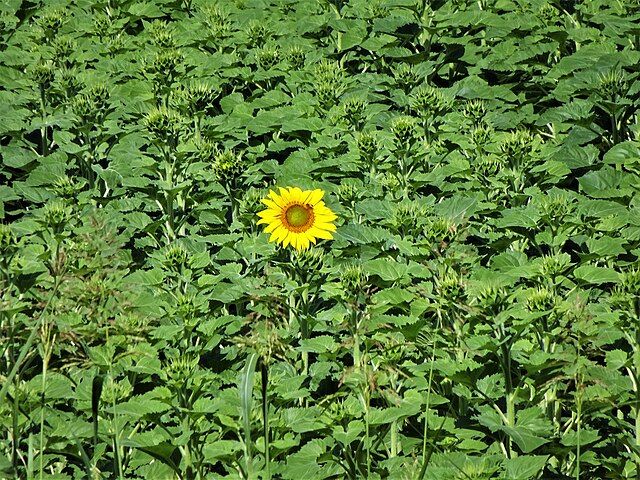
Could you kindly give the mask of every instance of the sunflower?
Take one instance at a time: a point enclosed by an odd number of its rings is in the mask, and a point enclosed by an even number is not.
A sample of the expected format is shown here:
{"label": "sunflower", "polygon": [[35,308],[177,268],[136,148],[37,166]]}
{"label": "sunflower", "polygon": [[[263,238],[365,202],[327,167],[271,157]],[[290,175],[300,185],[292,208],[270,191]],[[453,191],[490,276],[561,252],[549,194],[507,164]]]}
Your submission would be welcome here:
{"label": "sunflower", "polygon": [[260,200],[270,208],[257,213],[260,218],[257,224],[266,224],[265,233],[271,233],[269,241],[281,243],[285,247],[291,245],[298,250],[308,249],[312,241],[315,245],[317,238],[333,240],[331,233],[337,229],[332,222],[338,217],[321,201],[325,191],[319,189],[302,191],[299,187],[289,187],[285,188],[279,187],[280,194],[270,190],[267,198]]}

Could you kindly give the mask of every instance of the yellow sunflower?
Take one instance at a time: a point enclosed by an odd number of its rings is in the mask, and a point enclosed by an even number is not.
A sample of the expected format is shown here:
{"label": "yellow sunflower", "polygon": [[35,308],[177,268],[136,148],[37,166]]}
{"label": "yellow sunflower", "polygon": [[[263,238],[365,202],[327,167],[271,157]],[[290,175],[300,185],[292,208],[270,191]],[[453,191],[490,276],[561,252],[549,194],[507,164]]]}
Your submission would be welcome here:
{"label": "yellow sunflower", "polygon": [[315,245],[317,238],[332,240],[333,236],[329,233],[337,230],[333,222],[337,217],[321,200],[325,192],[320,189],[302,191],[299,187],[289,187],[285,188],[279,187],[280,194],[270,190],[267,198],[260,200],[270,208],[257,213],[260,218],[257,224],[266,224],[265,233],[271,233],[269,241],[281,243],[285,247],[291,245],[298,250],[308,249],[312,241]]}

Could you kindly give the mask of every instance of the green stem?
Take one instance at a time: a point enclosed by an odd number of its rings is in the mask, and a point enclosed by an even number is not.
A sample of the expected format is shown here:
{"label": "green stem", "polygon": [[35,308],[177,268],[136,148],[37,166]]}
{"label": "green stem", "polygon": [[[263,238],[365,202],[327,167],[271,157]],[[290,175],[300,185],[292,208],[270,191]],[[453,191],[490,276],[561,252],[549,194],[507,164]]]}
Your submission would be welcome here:
{"label": "green stem", "polygon": [[56,275],[54,286],[50,296],[42,312],[39,316],[26,342],[23,346],[18,357],[9,374],[6,378],[2,387],[0,390],[0,399],[4,399],[13,380],[15,378],[27,355],[30,351],[38,331],[54,297],[57,293],[60,283],[60,277]]}
{"label": "green stem", "polygon": [[356,329],[353,336],[354,340],[353,353],[353,358],[354,368],[358,369],[361,367],[360,350],[360,342],[359,335],[357,329]]}
{"label": "green stem", "polygon": [[43,125],[41,128],[41,152],[42,156],[48,156],[48,139],[47,128],[44,124],[46,117],[46,92],[45,88],[42,84],[40,87],[40,96],[41,118]]}
{"label": "green stem", "polygon": [[49,362],[52,354],[53,342],[51,339],[51,326],[48,322],[43,324],[42,329],[43,350],[42,353],[42,381],[41,386],[42,390],[41,397],[40,428],[40,444],[39,467],[39,476],[42,480],[43,472],[44,442],[44,418],[46,386],[46,382]]}
{"label": "green stem", "polygon": [[365,394],[363,400],[365,411],[365,444],[367,467],[367,478],[369,478],[371,469],[371,454],[370,450],[371,446],[370,432],[369,415],[369,396]]}
{"label": "green stem", "polygon": [[[308,318],[308,291],[306,287],[301,291],[300,304],[300,315],[299,320],[301,335],[301,339],[305,340],[309,338],[310,332]],[[303,375],[307,376],[309,369],[309,362],[308,353],[306,350],[302,352],[303,368]]]}
{"label": "green stem", "polygon": [[636,327],[635,332],[635,344],[633,347],[633,363],[634,367],[633,378],[632,378],[635,389],[635,438],[636,450],[634,455],[636,466],[636,479],[640,480],[640,454],[637,453],[640,451],[640,385],[638,385],[638,379],[640,375],[640,328]]}
{"label": "green stem", "polygon": [[390,457],[396,457],[398,453],[397,449],[398,441],[398,427],[397,420],[393,420],[391,424],[391,433],[390,438],[391,444]]}
{"label": "green stem", "polygon": [[264,443],[265,455],[266,480],[271,480],[270,461],[270,450],[268,404],[268,394],[267,390],[268,384],[268,368],[263,359],[261,367],[262,385],[263,428]]}

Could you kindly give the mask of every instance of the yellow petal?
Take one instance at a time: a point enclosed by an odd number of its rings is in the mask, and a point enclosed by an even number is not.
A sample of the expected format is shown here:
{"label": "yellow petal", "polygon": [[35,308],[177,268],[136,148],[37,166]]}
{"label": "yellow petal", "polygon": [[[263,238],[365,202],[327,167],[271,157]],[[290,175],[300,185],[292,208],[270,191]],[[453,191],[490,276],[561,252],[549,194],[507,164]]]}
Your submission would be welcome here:
{"label": "yellow petal", "polygon": [[320,189],[316,189],[314,190],[309,192],[309,194],[305,203],[310,204],[314,206],[321,200],[324,194],[324,191]]}
{"label": "yellow petal", "polygon": [[282,243],[284,248],[285,248],[290,244],[292,237],[292,232],[288,232]]}
{"label": "yellow petal", "polygon": [[293,246],[292,247],[297,249],[297,234],[296,234],[293,232],[289,232],[289,236],[288,241],[289,239],[289,245]]}
{"label": "yellow petal", "polygon": [[263,218],[271,216],[272,217],[278,217],[281,215],[280,211],[276,211],[272,209],[269,209],[258,212],[257,215]]}
{"label": "yellow petal", "polygon": [[286,236],[286,232],[288,232],[280,225],[278,225],[271,234],[270,240],[268,241],[273,242],[275,242],[274,241],[279,243],[281,242],[283,237]]}
{"label": "yellow petal", "polygon": [[318,228],[315,226],[308,230],[309,234],[319,238],[330,240],[332,240],[333,236],[325,229]]}
{"label": "yellow petal", "polygon": [[317,222],[312,226],[315,228],[328,231],[336,231],[336,227],[334,224]]}
{"label": "yellow petal", "polygon": [[287,187],[287,189],[280,187],[279,186],[280,195],[285,205],[290,203],[292,200],[290,192],[290,187]]}
{"label": "yellow petal", "polygon": [[275,211],[281,211],[281,207],[280,207],[273,201],[266,199],[261,199],[261,202],[268,206],[269,208]]}
{"label": "yellow petal", "polygon": [[316,216],[314,219],[314,225],[319,224],[328,224],[333,222],[336,218],[331,216],[325,215],[321,216]]}
{"label": "yellow petal", "polygon": [[274,230],[279,226],[281,225],[281,223],[277,221],[273,221],[275,222],[270,222],[264,230],[265,233],[270,233]]}
{"label": "yellow petal", "polygon": [[303,203],[304,199],[303,193],[301,189],[297,187],[295,187],[290,189],[290,193],[292,201]]}
{"label": "yellow petal", "polygon": [[280,209],[284,208],[286,205],[286,203],[282,196],[278,195],[275,191],[270,191],[269,196],[278,207]]}

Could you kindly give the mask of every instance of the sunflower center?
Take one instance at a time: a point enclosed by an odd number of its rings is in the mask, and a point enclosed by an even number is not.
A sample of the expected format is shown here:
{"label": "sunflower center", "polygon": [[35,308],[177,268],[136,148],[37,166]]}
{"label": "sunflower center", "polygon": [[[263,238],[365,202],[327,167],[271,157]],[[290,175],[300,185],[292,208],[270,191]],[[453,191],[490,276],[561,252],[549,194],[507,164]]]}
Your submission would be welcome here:
{"label": "sunflower center", "polygon": [[306,230],[313,222],[313,210],[310,206],[306,206],[301,204],[295,204],[288,207],[285,212],[286,223],[290,230],[298,232]]}

